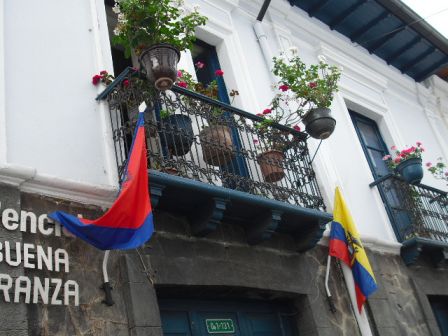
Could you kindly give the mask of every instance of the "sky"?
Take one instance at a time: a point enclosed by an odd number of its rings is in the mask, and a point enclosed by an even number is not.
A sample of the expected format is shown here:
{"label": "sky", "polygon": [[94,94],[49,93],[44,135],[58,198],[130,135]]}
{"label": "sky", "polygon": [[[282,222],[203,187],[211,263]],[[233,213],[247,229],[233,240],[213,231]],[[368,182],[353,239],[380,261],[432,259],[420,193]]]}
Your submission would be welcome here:
{"label": "sky", "polygon": [[404,3],[418,14],[443,35],[448,39],[448,0],[400,0]]}

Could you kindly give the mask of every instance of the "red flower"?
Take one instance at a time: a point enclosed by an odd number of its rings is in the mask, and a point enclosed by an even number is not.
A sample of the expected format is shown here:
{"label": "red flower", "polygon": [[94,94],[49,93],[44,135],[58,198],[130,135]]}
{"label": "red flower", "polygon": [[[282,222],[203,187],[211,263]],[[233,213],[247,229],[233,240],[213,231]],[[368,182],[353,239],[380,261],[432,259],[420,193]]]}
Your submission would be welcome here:
{"label": "red flower", "polygon": [[183,81],[181,81],[177,83],[177,86],[185,88],[187,88],[187,83]]}
{"label": "red flower", "polygon": [[395,164],[396,163],[400,163],[401,159],[402,158],[398,157],[394,159]]}
{"label": "red flower", "polygon": [[294,127],[293,125],[293,129],[299,132],[301,131],[301,129],[299,125],[295,125]]}
{"label": "red flower", "polygon": [[183,75],[182,71],[178,70],[177,73],[177,77],[179,77],[179,78],[183,76]]}
{"label": "red flower", "polygon": [[105,70],[102,70],[100,73],[100,75],[106,75],[109,73]]}
{"label": "red flower", "polygon": [[268,108],[266,109],[262,112],[263,114],[264,115],[269,114],[273,111],[272,110]]}
{"label": "red flower", "polygon": [[101,76],[97,74],[98,75],[93,76],[92,80],[92,84],[95,85],[96,85],[101,81],[102,77],[103,76]]}
{"label": "red flower", "polygon": [[199,61],[195,63],[195,66],[199,69],[201,69],[206,65],[200,61]]}
{"label": "red flower", "polygon": [[416,143],[419,148],[422,144],[422,143],[418,141],[417,143],[416,141]]}
{"label": "red flower", "polygon": [[426,165],[427,167],[431,167],[432,165],[432,163],[431,162],[427,162]]}
{"label": "red flower", "polygon": [[288,90],[289,90],[289,86],[285,84],[284,84],[280,86],[279,85],[279,89],[284,92]]}
{"label": "red flower", "polygon": [[123,86],[126,87],[130,86],[129,85],[129,80],[127,79],[126,78],[123,82]]}
{"label": "red flower", "polygon": [[223,76],[224,72],[220,69],[219,69],[215,71],[215,75],[219,77]]}
{"label": "red flower", "polygon": [[311,88],[315,88],[317,85],[317,83],[315,82],[311,82],[307,85]]}

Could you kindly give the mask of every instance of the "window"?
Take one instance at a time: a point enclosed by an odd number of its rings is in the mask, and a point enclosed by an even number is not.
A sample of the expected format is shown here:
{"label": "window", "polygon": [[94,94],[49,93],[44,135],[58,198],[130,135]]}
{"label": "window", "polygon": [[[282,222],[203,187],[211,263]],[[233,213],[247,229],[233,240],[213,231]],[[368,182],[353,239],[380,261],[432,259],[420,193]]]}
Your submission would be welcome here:
{"label": "window", "polygon": [[[387,147],[382,137],[378,127],[374,120],[372,120],[353,111],[349,111],[351,117],[374,179],[377,179],[390,173],[386,163],[382,159],[385,155],[389,154]],[[384,203],[387,212],[396,236],[399,241],[403,241],[407,239],[407,234],[412,226],[411,216],[403,205],[405,202],[403,197],[394,185],[393,180],[389,179],[378,185],[377,186]]]}

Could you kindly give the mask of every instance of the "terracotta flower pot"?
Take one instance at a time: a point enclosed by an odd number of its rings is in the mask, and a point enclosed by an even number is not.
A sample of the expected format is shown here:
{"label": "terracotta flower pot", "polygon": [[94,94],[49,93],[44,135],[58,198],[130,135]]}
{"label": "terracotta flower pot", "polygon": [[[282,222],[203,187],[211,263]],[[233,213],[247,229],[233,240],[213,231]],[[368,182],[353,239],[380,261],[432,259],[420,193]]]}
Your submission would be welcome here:
{"label": "terracotta flower pot", "polygon": [[265,181],[270,182],[277,182],[284,178],[285,175],[283,167],[283,162],[285,158],[284,153],[280,151],[276,150],[270,150],[257,156],[257,161],[260,166],[261,171]]}
{"label": "terracotta flower pot", "polygon": [[331,117],[331,110],[327,108],[316,108],[309,111],[302,119],[302,121],[306,127],[306,132],[312,137],[318,139],[325,139],[329,137],[333,132],[335,128],[336,124],[336,120]]}
{"label": "terracotta flower pot", "polygon": [[214,125],[212,126],[207,126],[200,132],[199,136],[202,148],[204,161],[209,164],[215,166],[222,166],[229,162],[234,158],[232,137],[230,128],[228,126],[220,125]]}
{"label": "terracotta flower pot", "polygon": [[170,89],[177,78],[177,64],[180,58],[180,52],[173,46],[166,44],[157,44],[145,49],[141,54],[139,58],[140,64],[144,67],[148,79],[158,90],[163,91]]}
{"label": "terracotta flower pot", "polygon": [[422,160],[419,158],[411,158],[401,162],[396,168],[396,170],[407,183],[412,184],[419,184],[423,177],[423,173]]}

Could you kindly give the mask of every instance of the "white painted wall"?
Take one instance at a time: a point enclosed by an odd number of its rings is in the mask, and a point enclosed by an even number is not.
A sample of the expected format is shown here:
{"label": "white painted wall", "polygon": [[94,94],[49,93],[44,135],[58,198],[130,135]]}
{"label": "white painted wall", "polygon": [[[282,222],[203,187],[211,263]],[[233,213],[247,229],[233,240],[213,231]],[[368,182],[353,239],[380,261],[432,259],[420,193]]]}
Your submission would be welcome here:
{"label": "white painted wall", "polygon": [[[71,1],[63,0],[42,2],[15,0],[0,3],[0,37],[4,35],[4,41],[0,41],[0,98],[5,91],[5,103],[0,99],[0,122],[5,120],[7,127],[0,125],[0,178],[14,171],[15,166],[25,169],[20,178],[34,190],[52,194],[57,191],[70,198],[100,201],[116,186],[116,172],[107,107],[93,100],[100,90],[91,85],[91,76],[103,69],[112,70],[104,5],[102,0]],[[340,90],[333,104],[333,112],[338,121],[334,136],[324,142],[315,160],[315,168],[326,204],[331,212],[335,185],[340,186],[363,235],[393,242],[395,238],[377,190],[368,186],[373,179],[348,113],[349,108],[376,120],[387,144],[401,146],[410,145],[422,140],[427,150],[423,161],[433,161],[440,156],[448,160],[448,84],[437,78],[430,79],[424,84],[419,84],[360,47],[356,47],[346,38],[297,8],[292,8],[286,0],[275,0],[271,5],[262,25],[269,43],[270,52],[275,55],[293,45],[299,46],[299,54],[307,63],[316,62],[319,54],[325,55],[330,62],[344,67]],[[253,30],[253,24],[262,4],[262,0],[190,0],[188,5],[200,3],[202,13],[209,16],[209,23],[197,32],[198,37],[216,46],[225,77],[227,87],[237,89],[241,94],[234,104],[254,114],[265,108],[273,94],[271,89],[272,79]],[[447,187],[426,174],[423,182],[442,189]],[[183,55],[181,68],[191,68],[188,53]],[[311,153],[317,146],[317,141],[310,140]],[[12,165],[11,169],[1,169],[6,165]]]}

